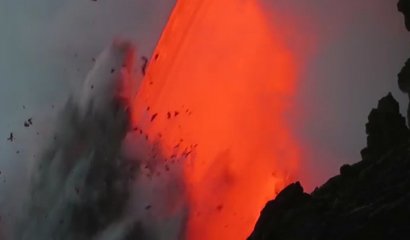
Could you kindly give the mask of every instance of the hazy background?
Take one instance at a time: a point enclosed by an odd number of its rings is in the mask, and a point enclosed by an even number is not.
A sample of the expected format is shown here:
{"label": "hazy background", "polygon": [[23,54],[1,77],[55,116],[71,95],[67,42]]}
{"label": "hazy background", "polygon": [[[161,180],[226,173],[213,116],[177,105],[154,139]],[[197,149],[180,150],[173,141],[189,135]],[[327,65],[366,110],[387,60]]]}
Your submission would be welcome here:
{"label": "hazy background", "polygon": [[[289,112],[289,120],[294,126],[295,133],[301,143],[303,151],[303,169],[298,176],[309,190],[338,172],[339,166],[347,162],[351,163],[360,160],[360,151],[365,145],[365,125],[368,114],[380,98],[390,91],[404,103],[406,97],[398,91],[396,76],[410,53],[410,35],[405,30],[402,16],[396,11],[396,1],[374,0],[351,0],[339,2],[328,0],[261,0],[267,13],[279,12],[281,16],[270,21],[292,21],[294,27],[286,32],[290,36],[289,45],[297,50],[306,47],[306,43],[312,43],[309,54],[298,59],[302,68],[294,114]],[[28,151],[42,140],[48,129],[47,121],[55,115],[56,109],[64,102],[69,92],[80,84],[93,63],[92,59],[115,38],[130,39],[136,43],[140,54],[149,55],[152,51],[175,1],[171,0],[15,0],[0,0],[0,205],[12,208],[14,203],[5,200],[5,193],[17,194],[20,183],[27,181],[26,174],[32,158]],[[34,127],[24,129],[23,122],[33,116]],[[12,144],[6,140],[10,132],[14,132],[16,139]]]}

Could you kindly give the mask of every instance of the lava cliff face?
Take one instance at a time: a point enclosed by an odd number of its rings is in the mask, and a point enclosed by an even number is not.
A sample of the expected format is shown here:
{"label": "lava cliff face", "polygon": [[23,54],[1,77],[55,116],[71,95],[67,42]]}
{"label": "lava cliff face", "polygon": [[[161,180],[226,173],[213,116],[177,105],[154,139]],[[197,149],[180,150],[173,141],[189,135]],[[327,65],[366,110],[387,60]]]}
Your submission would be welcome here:
{"label": "lava cliff face", "polygon": [[[254,230],[247,240],[312,239],[318,240],[325,239],[350,239],[410,239],[410,151],[409,130],[406,125],[405,118],[400,115],[398,103],[390,93],[379,101],[378,106],[370,112],[366,126],[367,140],[367,146],[361,151],[362,161],[352,165],[343,165],[340,169],[340,174],[330,179],[322,186],[316,189],[310,194],[305,193],[299,182],[291,184],[278,194],[275,200],[268,202],[262,212]],[[410,58],[398,75],[399,88],[410,96]],[[399,0],[398,8],[405,16],[406,29],[410,30],[410,0]],[[410,119],[410,109],[407,118]]]}

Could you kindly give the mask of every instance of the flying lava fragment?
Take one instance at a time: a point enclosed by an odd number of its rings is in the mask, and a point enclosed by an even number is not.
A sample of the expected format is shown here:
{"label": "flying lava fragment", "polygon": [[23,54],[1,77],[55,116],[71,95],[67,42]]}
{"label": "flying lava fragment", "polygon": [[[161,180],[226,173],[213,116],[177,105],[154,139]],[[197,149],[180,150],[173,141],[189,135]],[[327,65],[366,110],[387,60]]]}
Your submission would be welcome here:
{"label": "flying lava fragment", "polygon": [[144,78],[132,105],[132,123],[146,133],[152,143],[160,143],[163,161],[171,163],[177,161],[183,162],[184,181],[189,203],[189,211],[185,236],[188,240],[244,239],[249,235],[264,204],[288,183],[298,166],[299,153],[298,145],[284,116],[290,110],[295,89],[297,73],[297,65],[293,55],[282,38],[279,25],[268,21],[256,0],[178,0],[152,57],[149,61]]}

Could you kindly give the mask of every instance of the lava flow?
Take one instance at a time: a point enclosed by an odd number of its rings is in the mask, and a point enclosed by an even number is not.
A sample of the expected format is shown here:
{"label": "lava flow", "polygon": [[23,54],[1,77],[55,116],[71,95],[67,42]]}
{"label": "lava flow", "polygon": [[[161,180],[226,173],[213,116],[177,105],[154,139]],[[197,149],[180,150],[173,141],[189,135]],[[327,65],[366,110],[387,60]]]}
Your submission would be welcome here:
{"label": "lava flow", "polygon": [[249,235],[264,204],[289,182],[298,165],[298,145],[293,136],[284,116],[291,107],[296,82],[297,68],[293,54],[286,46],[277,27],[267,21],[257,1],[249,0],[179,0],[176,5],[150,62],[143,82],[133,104],[133,124],[145,132],[150,141],[160,143],[165,162],[171,164],[178,161],[183,162],[185,183],[189,204],[189,213],[185,238],[191,240],[244,239]]}

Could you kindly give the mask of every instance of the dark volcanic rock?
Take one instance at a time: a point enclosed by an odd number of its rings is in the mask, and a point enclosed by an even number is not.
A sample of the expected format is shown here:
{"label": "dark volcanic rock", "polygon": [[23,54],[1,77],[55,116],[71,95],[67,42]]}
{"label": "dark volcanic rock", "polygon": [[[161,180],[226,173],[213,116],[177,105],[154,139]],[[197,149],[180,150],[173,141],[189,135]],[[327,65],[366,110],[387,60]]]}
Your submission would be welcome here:
{"label": "dark volcanic rock", "polygon": [[[410,99],[410,60],[409,58],[406,62],[404,67],[403,67],[398,75],[398,83],[400,90],[407,94],[409,97]],[[410,120],[410,105],[407,110],[407,119],[410,121]],[[410,122],[409,122],[408,123],[410,127]]]}
{"label": "dark volcanic rock", "polygon": [[410,0],[400,0],[397,5],[398,9],[405,17],[405,23],[407,30],[409,30],[410,32]]}
{"label": "dark volcanic rock", "polygon": [[[398,80],[399,88],[404,92],[408,94],[408,95],[410,99],[410,59],[408,59],[405,64],[405,65],[402,69],[398,75]],[[406,28],[410,31],[410,0],[400,0],[397,5],[399,11],[404,14],[405,20],[405,24]],[[407,112],[407,116],[409,125],[410,127],[410,106],[409,106]]]}
{"label": "dark volcanic rock", "polygon": [[398,83],[400,90],[406,93],[410,93],[410,60],[409,58],[406,62],[404,67],[403,67],[398,75]]}
{"label": "dark volcanic rock", "polygon": [[409,135],[409,132],[406,126],[405,119],[399,112],[399,104],[390,93],[378,102],[378,107],[370,112],[366,126],[367,140],[367,147],[361,151],[362,157],[364,160],[376,157],[390,148],[406,141]]}
{"label": "dark volcanic rock", "polygon": [[254,239],[264,239],[268,236],[273,236],[278,232],[285,230],[288,226],[284,226],[283,222],[281,222],[284,218],[288,218],[293,216],[292,209],[298,209],[304,206],[308,203],[310,199],[310,195],[303,192],[303,189],[299,182],[291,184],[282,191],[278,195],[275,200],[268,202],[262,212],[260,218],[255,227],[255,230],[249,238],[249,240]]}
{"label": "dark volcanic rock", "polygon": [[340,170],[341,174],[332,178],[321,187],[317,189],[310,195],[305,193],[299,183],[292,184],[283,190],[274,200],[269,202],[264,208],[252,234],[247,240],[313,239],[317,240],[392,239],[410,239],[410,146],[408,130],[404,118],[398,113],[399,105],[390,94],[380,100],[377,109],[373,109],[369,117],[369,123],[365,126],[368,134],[368,144],[363,153],[364,160],[355,164],[342,166]]}

